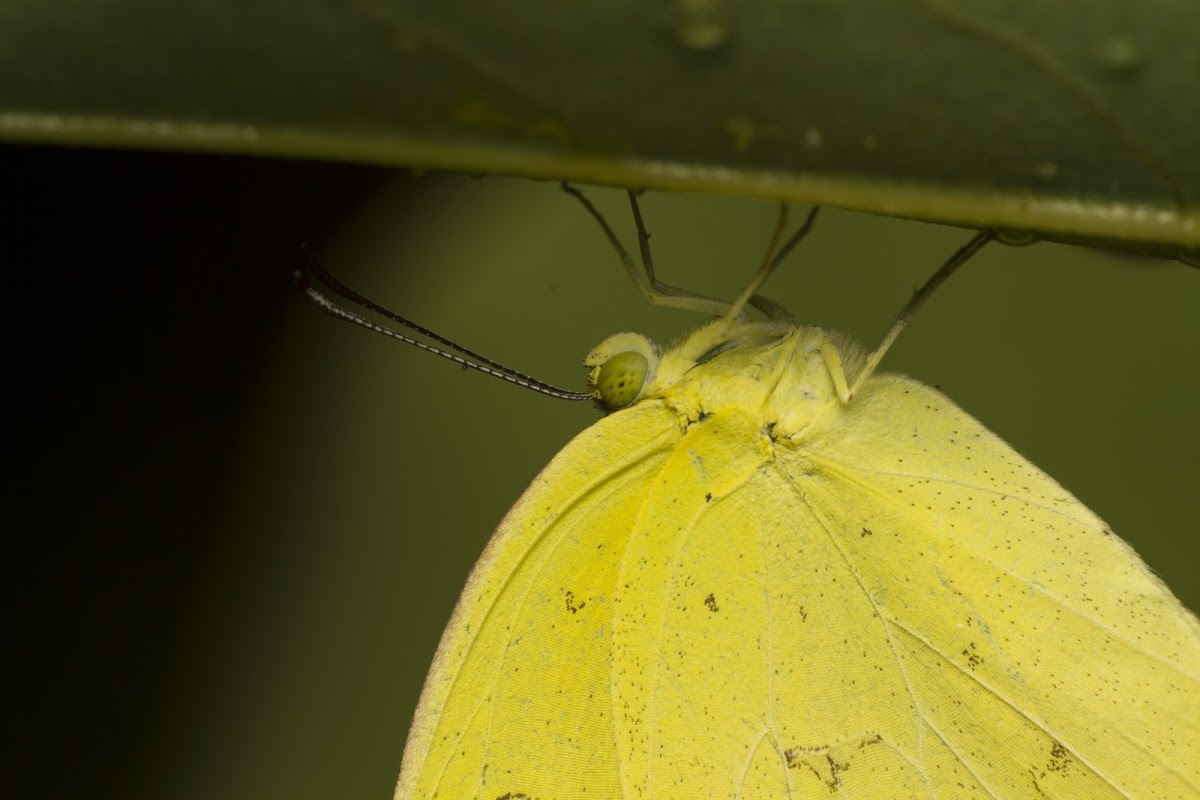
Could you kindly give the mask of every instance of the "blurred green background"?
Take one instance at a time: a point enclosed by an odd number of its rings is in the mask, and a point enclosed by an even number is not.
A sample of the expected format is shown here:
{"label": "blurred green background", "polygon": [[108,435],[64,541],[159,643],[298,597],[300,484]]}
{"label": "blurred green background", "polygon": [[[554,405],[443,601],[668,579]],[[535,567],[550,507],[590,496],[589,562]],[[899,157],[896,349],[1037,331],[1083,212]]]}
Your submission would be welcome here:
{"label": "blurred green background", "polygon": [[[332,271],[370,297],[490,356],[549,381],[581,387],[580,358],[607,333],[628,328],[666,340],[700,321],[693,315],[650,307],[637,295],[595,224],[551,182],[399,174],[370,168],[243,159],[9,147],[2,151],[9,297],[10,398],[18,405],[9,450],[21,470],[7,489],[21,544],[6,581],[16,613],[11,660],[23,671],[14,719],[24,743],[16,755],[36,794],[137,798],[389,798],[420,684],[458,591],[494,526],[543,464],[596,415],[591,408],[531,394],[334,321],[304,302],[290,285],[301,239],[311,239]],[[1200,398],[1200,272],[1182,265],[1042,243],[989,249],[936,295],[902,337],[884,365],[938,386],[1107,519],[1192,609],[1200,606],[1196,525],[1189,510],[1196,490]],[[910,293],[969,232],[830,210],[764,292],[805,321],[841,328],[873,345]],[[758,263],[776,212],[769,202],[650,192],[642,203],[662,279],[723,297],[735,294]],[[631,246],[634,242],[623,193],[598,188],[589,192]]]}

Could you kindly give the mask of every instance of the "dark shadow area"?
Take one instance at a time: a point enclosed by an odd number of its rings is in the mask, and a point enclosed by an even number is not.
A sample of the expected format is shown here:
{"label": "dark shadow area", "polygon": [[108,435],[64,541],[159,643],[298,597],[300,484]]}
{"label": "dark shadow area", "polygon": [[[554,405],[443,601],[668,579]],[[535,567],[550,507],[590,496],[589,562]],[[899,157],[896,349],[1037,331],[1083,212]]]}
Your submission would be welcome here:
{"label": "dark shadow area", "polygon": [[0,149],[0,218],[5,265],[8,391],[6,516],[10,546],[5,566],[9,684],[15,696],[6,714],[17,782],[12,796],[105,796],[135,751],[189,598],[194,568],[210,543],[212,512],[237,441],[239,424],[281,311],[296,299],[290,277],[302,239],[318,244],[392,172],[365,167],[188,155],[9,147]]}

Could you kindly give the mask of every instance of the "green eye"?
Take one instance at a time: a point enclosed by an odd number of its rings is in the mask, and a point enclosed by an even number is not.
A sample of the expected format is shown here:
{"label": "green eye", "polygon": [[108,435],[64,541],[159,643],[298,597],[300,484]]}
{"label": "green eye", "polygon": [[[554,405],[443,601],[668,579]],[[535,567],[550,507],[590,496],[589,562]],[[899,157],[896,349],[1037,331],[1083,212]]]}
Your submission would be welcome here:
{"label": "green eye", "polygon": [[607,360],[600,369],[596,379],[596,388],[600,401],[607,407],[615,410],[630,405],[637,397],[643,386],[648,369],[648,360],[640,353],[627,351],[615,355]]}

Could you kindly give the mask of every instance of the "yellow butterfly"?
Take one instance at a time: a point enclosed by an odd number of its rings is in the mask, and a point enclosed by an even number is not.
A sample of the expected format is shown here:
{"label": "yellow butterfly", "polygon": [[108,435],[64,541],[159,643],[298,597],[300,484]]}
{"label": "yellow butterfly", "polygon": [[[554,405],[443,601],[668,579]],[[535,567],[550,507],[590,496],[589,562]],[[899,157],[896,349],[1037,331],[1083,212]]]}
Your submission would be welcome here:
{"label": "yellow butterfly", "polygon": [[[908,378],[874,372],[913,307],[988,237],[976,237],[920,291],[881,345],[869,354],[841,334],[775,319],[749,323],[738,312],[793,242],[770,254],[754,283],[734,305],[683,295],[639,274],[604,224],[643,291],[657,300],[725,314],[665,353],[636,334],[617,334],[587,356],[592,393],[615,411],[581,434],[551,462],[506,517],[471,575],[435,658],[408,740],[397,798],[626,798],[961,797],[1182,798],[1200,795],[1200,624],[1094,514],[940,393]],[[559,392],[485,360],[484,369],[516,382]],[[336,284],[344,295],[394,319],[392,314]]]}

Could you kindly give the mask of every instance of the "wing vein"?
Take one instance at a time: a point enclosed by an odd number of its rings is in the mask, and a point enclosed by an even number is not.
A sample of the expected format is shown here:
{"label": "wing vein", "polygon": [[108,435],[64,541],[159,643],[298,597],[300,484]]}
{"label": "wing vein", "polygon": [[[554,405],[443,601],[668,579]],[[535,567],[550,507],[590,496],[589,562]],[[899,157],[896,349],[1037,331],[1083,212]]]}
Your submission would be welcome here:
{"label": "wing vein", "polygon": [[[788,471],[780,469],[780,473],[791,488],[797,498],[817,520],[828,539],[841,558],[846,568],[854,578],[877,617],[882,622],[886,621],[875,600],[858,571],[824,519],[810,502]],[[924,720],[929,719],[918,701],[910,680],[890,631],[884,624],[884,633],[897,668],[904,682],[906,691],[913,705]],[[923,762],[915,765],[926,788],[930,789],[932,785]]]}
{"label": "wing vein", "polygon": [[[644,456],[625,459],[619,468],[590,484],[587,489],[556,510],[555,514],[545,521],[540,531],[527,543],[520,557],[496,590],[469,643],[463,649],[456,672],[450,682],[445,696],[452,695],[462,675],[462,670],[478,643],[478,635],[488,624],[501,599],[510,588],[524,565],[528,564],[539,547],[555,530],[559,523],[572,512],[607,488],[610,495],[621,487],[612,485],[620,478],[644,465]],[[487,706],[488,719],[485,729],[482,746],[485,753],[482,761],[487,762],[486,751],[492,740],[492,715],[495,688],[501,677],[501,660],[494,664],[489,691],[481,696],[477,707],[471,714],[472,720]],[[532,569],[531,575],[521,595],[517,608],[524,610],[536,578],[549,560],[554,548],[550,549]],[[659,440],[671,435],[667,432],[647,442],[643,453],[647,454],[659,449]],[[449,752],[456,752],[469,727],[465,726],[454,734],[455,747],[450,748]],[[442,775],[449,767],[449,759],[442,766]],[[627,485],[628,481],[620,481],[621,486]]]}
{"label": "wing vein", "polygon": [[[1132,798],[1129,794],[1091,763],[1080,755],[1078,751],[1065,741],[1063,737],[1050,727],[1030,715],[1008,697],[948,656],[941,650],[904,623],[892,616],[888,615],[881,618],[902,630],[934,654],[953,667],[962,675],[975,683],[990,694],[1003,702],[1018,714],[1055,741],[1063,744],[1077,760],[1108,785],[1126,798]],[[1151,755],[1135,741],[1130,743],[1147,755]]]}
{"label": "wing vein", "polygon": [[[822,467],[840,479],[852,482],[864,491],[874,495],[890,507],[904,512],[904,506],[887,493],[877,489],[870,482],[855,478],[854,473],[868,473],[925,480],[959,486],[985,493],[990,493],[1054,513],[1093,530],[1094,526],[1024,497],[976,484],[945,480],[934,476],[867,469],[829,460],[823,457],[814,457],[812,461],[820,463]],[[1042,596],[1051,600],[1083,621],[1175,673],[1195,681],[1200,681],[1200,675],[1184,668],[1182,664],[1173,663],[1134,639],[1097,619],[1064,598],[1047,590],[1044,586],[1032,582],[974,547],[970,547],[971,553],[1005,575],[1025,585]],[[970,540],[959,538],[960,542],[969,546]]]}
{"label": "wing vein", "polygon": [[996,488],[972,482],[953,480],[934,475],[901,471],[874,469],[856,464],[851,465],[829,458],[824,455],[809,451],[805,454],[813,461],[848,472],[869,473],[887,477],[916,479],[990,493],[1002,497],[1019,501],[1090,528],[1095,528],[1095,523],[1099,522],[1098,518],[1082,519],[1066,513],[1064,509],[1036,501],[1025,496],[1002,491]]}
{"label": "wing vein", "polygon": [[[999,699],[1032,724],[1056,741],[1063,741],[1060,737],[1017,706],[1007,697],[964,668],[892,615],[883,613],[858,571],[823,517],[807,498],[789,473],[783,471],[784,476],[800,500],[812,513],[843,560],[879,619],[885,623],[885,633],[913,705],[929,727],[948,747],[965,769],[975,776],[975,772],[950,745],[917,699],[893,636],[886,623],[890,623],[908,634],[983,689]],[[1065,744],[1072,754],[1094,774],[1128,799],[1128,794],[1088,761],[1081,757],[1075,748]],[[980,780],[980,786],[995,796],[989,787]],[[921,773],[929,787],[929,782],[925,770],[921,767]],[[886,502],[895,503],[888,495],[881,495]]]}

